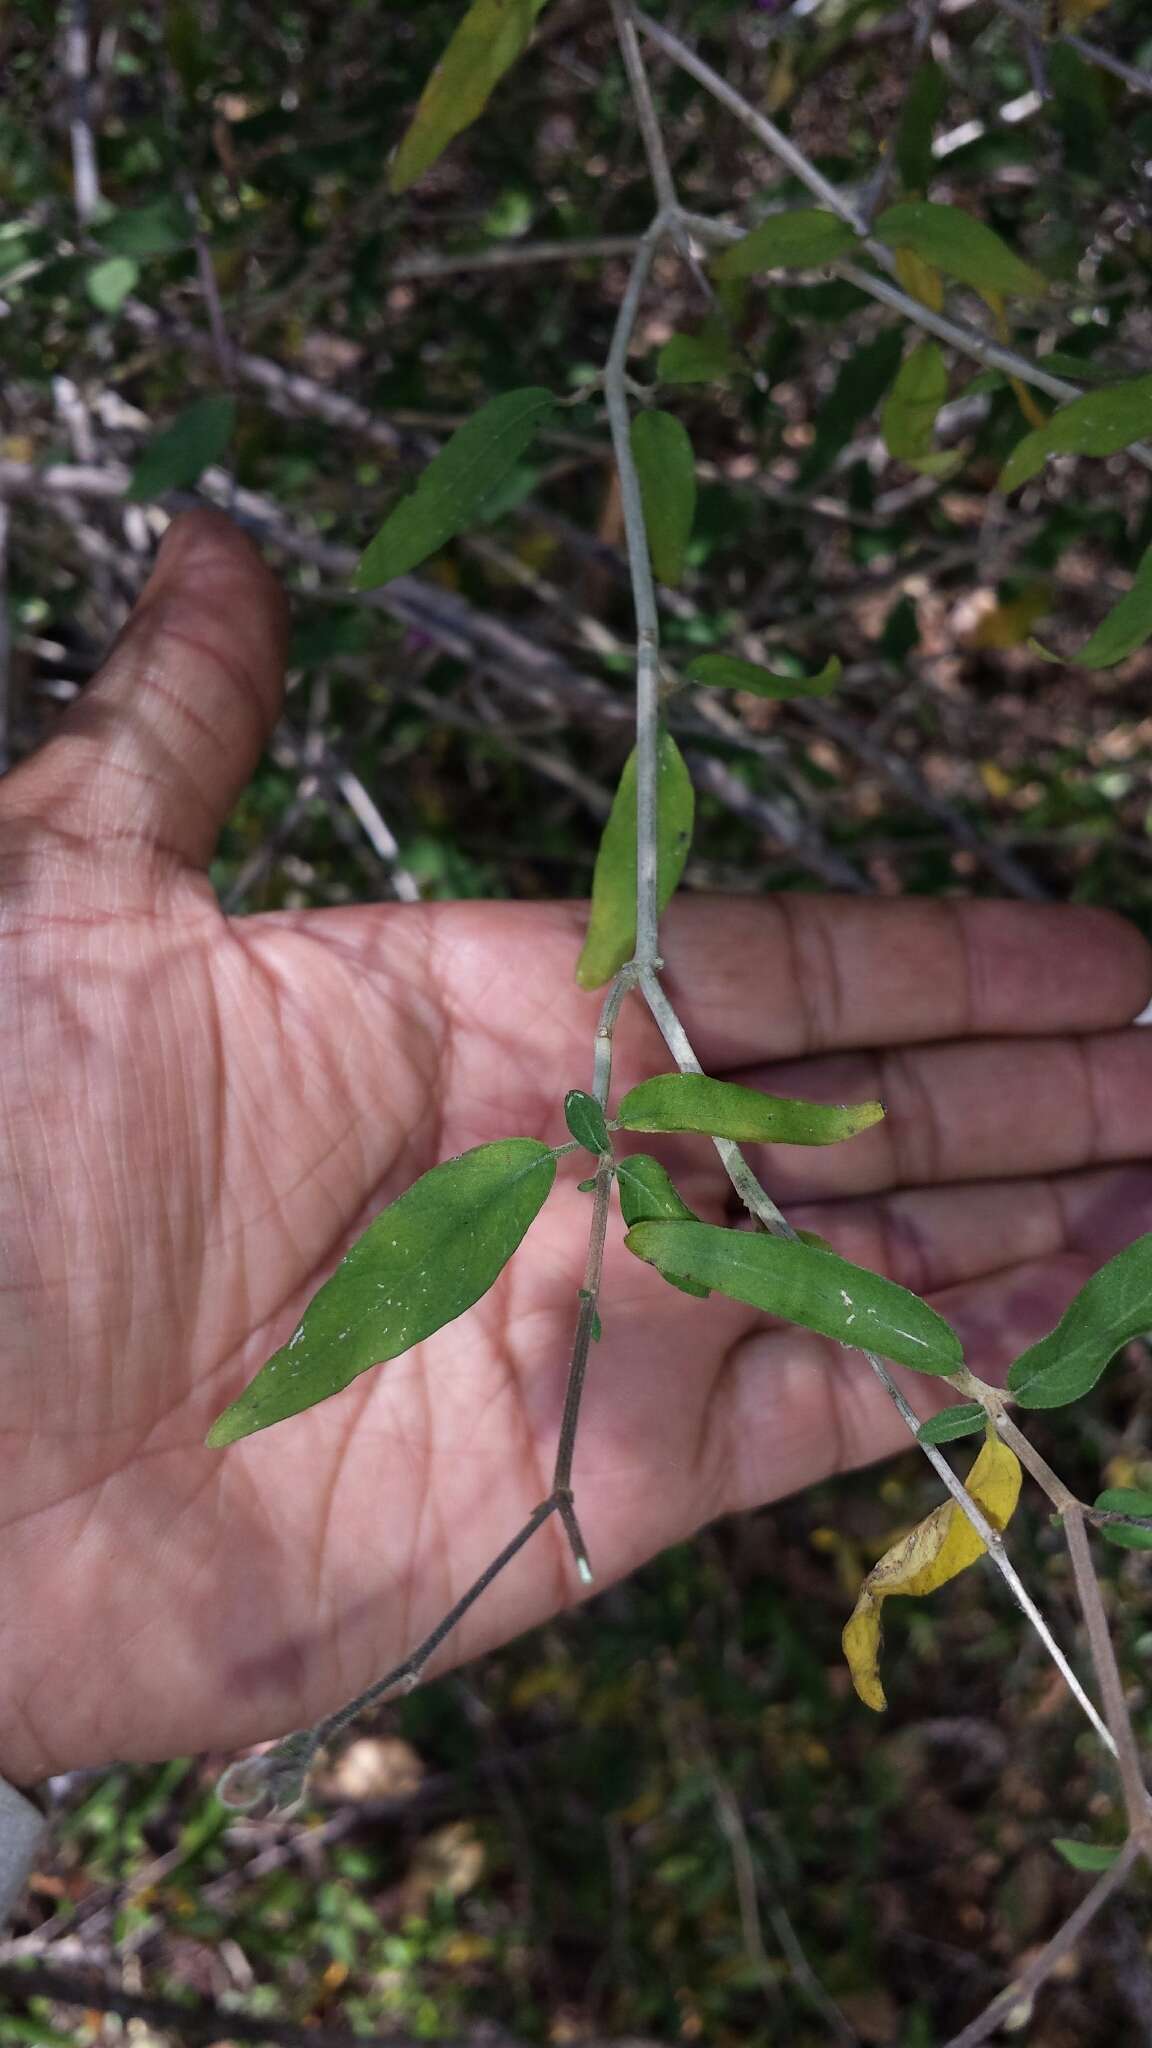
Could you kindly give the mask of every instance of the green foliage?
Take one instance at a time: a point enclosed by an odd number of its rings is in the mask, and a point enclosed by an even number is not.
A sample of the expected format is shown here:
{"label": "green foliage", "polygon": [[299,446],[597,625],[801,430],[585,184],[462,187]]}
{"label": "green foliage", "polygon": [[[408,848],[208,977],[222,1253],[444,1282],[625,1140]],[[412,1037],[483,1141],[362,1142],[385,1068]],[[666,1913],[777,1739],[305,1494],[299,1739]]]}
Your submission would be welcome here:
{"label": "green foliage", "polygon": [[1066,1862],[1075,1870],[1086,1873],[1099,1874],[1111,1868],[1120,1854],[1120,1845],[1114,1846],[1084,1842],[1073,1838],[1053,1838],[1052,1845]]}
{"label": "green foliage", "polygon": [[[1078,652],[1066,658],[1069,662],[1088,669],[1102,670],[1115,666],[1141,647],[1152,635],[1152,545],[1138,563],[1131,589],[1121,598]],[[1035,641],[1031,641],[1032,648],[1046,660],[1057,661],[1065,658],[1053,654]]]}
{"label": "green foliage", "polygon": [[924,1302],[894,1282],[832,1254],[782,1237],[697,1223],[659,1222],[634,1225],[626,1239],[627,1248],[672,1279],[691,1279],[780,1318],[794,1322],[850,1346],[872,1350],[893,1361],[933,1375],[953,1374],[963,1362],[959,1340],[946,1322]]}
{"label": "green foliage", "polygon": [[930,183],[935,167],[932,151],[933,129],[947,101],[947,80],[940,66],[930,59],[918,68],[909,86],[893,147],[897,165],[903,184],[912,192],[922,192]]}
{"label": "green foliage", "polygon": [[910,249],[924,261],[977,291],[1028,297],[1040,296],[1048,287],[1041,274],[1015,254],[987,224],[958,207],[922,200],[901,202],[886,209],[875,221],[873,232],[878,239],[894,249]]}
{"label": "green foliage", "polygon": [[1152,375],[1147,375],[1088,392],[1060,409],[1043,426],[1026,435],[1015,447],[999,477],[999,490],[1009,493],[1038,473],[1049,455],[1066,454],[1101,456],[1111,455],[1152,431]]}
{"label": "green foliage", "polygon": [[842,664],[836,656],[831,657],[821,670],[811,676],[791,675],[772,670],[739,658],[717,653],[700,655],[687,664],[683,672],[686,681],[709,687],[738,689],[759,696],[776,699],[829,695],[836,689],[842,674]]}
{"label": "green foliage", "polygon": [[695,515],[696,497],[695,460],[689,435],[677,417],[664,411],[651,410],[638,413],[631,426],[631,448],[637,471],[653,571],[658,580],[671,587],[681,580]]}
{"label": "green foliage", "polygon": [[603,1109],[595,1096],[578,1089],[572,1089],[566,1095],[564,1101],[565,1120],[572,1137],[587,1150],[598,1156],[610,1150],[610,1141]]}
{"label": "green foliage", "polygon": [[1049,1335],[1023,1353],[1009,1369],[1008,1388],[1020,1406],[1031,1409],[1059,1407],[1078,1400],[1096,1384],[1112,1358],[1125,1343],[1152,1327],[1152,1233],[1138,1238],[1091,1277]]}
{"label": "green foliage", "polygon": [[[648,1155],[632,1154],[619,1159],[616,1170],[616,1182],[622,1215],[626,1225],[652,1221],[699,1221],[696,1215],[684,1202],[661,1163]],[[691,1280],[675,1279],[665,1275],[678,1290],[698,1298],[706,1298],[711,1291],[708,1287]]]}
{"label": "green foliage", "polygon": [[552,396],[546,389],[531,387],[509,392],[489,401],[453,435],[422,473],[413,491],[396,506],[362,557],[356,576],[357,588],[373,589],[416,567],[462,531],[481,513],[487,500],[502,485],[552,409]]}
{"label": "green foliage", "polygon": [[197,482],[205,469],[222,459],[235,427],[236,401],[228,395],[210,394],[198,399],[146,445],[135,467],[126,494],[132,500],[147,500],[177,489],[188,489]]}
{"label": "green foliage", "polygon": [[649,1078],[627,1092],[618,1105],[617,1120],[622,1128],[639,1132],[693,1132],[721,1136],[739,1141],[823,1145],[841,1142],[874,1126],[885,1114],[881,1102],[867,1102],[851,1106],[818,1104],[781,1098],[702,1075],[673,1073]]}
{"label": "green foliage", "polygon": [[673,335],[660,349],[657,360],[657,376],[661,382],[692,384],[714,381],[725,377],[739,366],[733,352],[727,322],[718,316],[706,322],[697,332]]}
{"label": "green foliage", "polygon": [[967,1402],[944,1408],[918,1428],[917,1438],[920,1443],[938,1445],[957,1440],[978,1433],[984,1429],[986,1421],[985,1413],[979,1402]]}
{"label": "green foliage", "polygon": [[832,389],[817,415],[814,439],[801,467],[799,483],[807,486],[828,469],[859,425],[872,414],[897,371],[904,344],[903,330],[892,326],[857,348],[840,368]]}
{"label": "green foliage", "polygon": [[547,0],[473,0],[427,83],[415,115],[393,159],[389,183],[393,194],[402,193],[436,161],[451,141],[480,116],[496,84],[527,47],[536,18]]}
{"label": "green foliage", "polygon": [[948,373],[942,350],[935,341],[925,340],[916,345],[904,359],[882,410],[881,427],[886,446],[893,457],[917,466],[932,462],[936,418],[947,397]]}
{"label": "green foliage", "polygon": [[525,1234],[551,1189],[557,1167],[554,1150],[528,1137],[479,1146],[428,1171],[372,1222],[309,1304],[295,1332],[213,1425],[207,1442],[218,1448],[302,1411],[345,1388],[359,1374],[402,1353],[463,1313],[489,1289]]}
{"label": "green foliage", "polygon": [[111,314],[116,312],[130,293],[135,289],[139,279],[138,265],[127,256],[112,256],[91,266],[86,272],[85,283],[88,296],[100,311]]}
{"label": "green foliage", "polygon": [[[1152,1520],[1152,1492],[1135,1488],[1115,1487],[1106,1489],[1098,1495],[1094,1503],[1095,1509]],[[1152,1530],[1118,1524],[1102,1524],[1099,1529],[1100,1535],[1108,1542],[1119,1548],[1145,1551],[1152,1550]]]}
{"label": "green foliage", "polygon": [[192,239],[192,226],[186,206],[172,194],[145,205],[114,211],[97,225],[96,236],[102,247],[112,254],[133,258],[171,254],[187,246]]}
{"label": "green foliage", "polygon": [[[608,981],[630,959],[635,945],[637,838],[636,807],[636,756],[634,750],[624,767],[598,850],[593,877],[588,932],[577,964],[576,979],[581,988],[593,989]],[[681,879],[691,843],[694,813],[694,795],[686,764],[672,736],[663,730],[659,734],[657,799],[658,901],[661,910],[670,899]]]}
{"label": "green foliage", "polygon": [[769,270],[786,267],[813,268],[831,262],[855,246],[857,238],[852,228],[838,216],[820,208],[801,208],[774,215],[724,252],[713,265],[717,277],[725,281],[752,277]]}

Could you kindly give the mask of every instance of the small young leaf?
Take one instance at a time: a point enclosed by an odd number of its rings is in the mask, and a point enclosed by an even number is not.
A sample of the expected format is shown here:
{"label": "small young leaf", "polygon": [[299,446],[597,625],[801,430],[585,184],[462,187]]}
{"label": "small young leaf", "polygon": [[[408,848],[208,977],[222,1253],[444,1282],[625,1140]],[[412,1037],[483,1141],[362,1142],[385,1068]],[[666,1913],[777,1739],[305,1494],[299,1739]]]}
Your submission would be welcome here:
{"label": "small young leaf", "polygon": [[[636,802],[636,756],[634,750],[624,767],[597,853],[593,879],[589,928],[576,970],[576,980],[583,989],[594,989],[608,981],[630,958],[635,947],[637,843]],[[676,742],[663,730],[659,738],[657,807],[658,871],[658,904],[662,911],[682,877],[691,841],[695,802],[690,777]]]}
{"label": "small young leaf", "polygon": [[589,1151],[598,1156],[611,1150],[611,1146],[603,1109],[595,1096],[578,1089],[572,1089],[565,1095],[564,1112],[567,1125],[572,1137]]}
{"label": "small young leaf", "polygon": [[457,430],[422,473],[413,491],[399,502],[365,552],[354,579],[358,589],[375,588],[412,569],[465,529],[508,475],[552,409],[552,396],[545,388],[526,387],[496,397]]}
{"label": "small young leaf", "polygon": [[872,1350],[898,1363],[935,1375],[953,1374],[962,1362],[962,1349],[954,1331],[927,1304],[896,1283],[830,1253],[775,1236],[689,1222],[656,1222],[634,1225],[626,1239],[627,1248],[656,1267],[667,1277],[692,1280],[779,1317],[798,1323],[846,1345]]}
{"label": "small young leaf", "polygon": [[[858,1697],[875,1711],[882,1711],[887,1703],[878,1672],[882,1638],[881,1611],[884,1600],[893,1595],[923,1596],[941,1587],[984,1554],[986,1546],[956,1502],[948,1499],[888,1551],[867,1575],[855,1608],[843,1632],[842,1643]],[[1015,1511],[1021,1486],[1021,1468],[1013,1452],[995,1436],[987,1438],[965,1482],[966,1489],[995,1529],[1002,1531]]]}
{"label": "small young leaf", "polygon": [[631,447],[638,475],[645,523],[654,573],[659,581],[671,587],[680,581],[695,514],[696,492],[695,459],[687,431],[675,416],[663,411],[645,411],[636,416],[631,427]]}
{"label": "small young leaf", "polygon": [[234,398],[220,394],[203,396],[181,412],[169,427],[155,436],[145,447],[135,467],[126,494],[130,500],[147,500],[171,490],[192,488],[206,468],[220,459],[226,449],[234,428],[236,408]]}
{"label": "small young leaf", "polygon": [[[1095,1508],[1105,1511],[1152,1519],[1152,1493],[1133,1488],[1118,1487],[1104,1490],[1094,1502]],[[1117,1524],[1100,1525],[1099,1533],[1105,1540],[1119,1547],[1145,1551],[1152,1550],[1152,1529],[1144,1529]]]}
{"label": "small young leaf", "polygon": [[933,441],[936,418],[947,396],[948,374],[942,350],[930,339],[914,347],[902,364],[881,412],[881,429],[888,451],[895,459],[916,463],[933,454]]}
{"label": "small young leaf", "polygon": [[727,280],[750,277],[771,269],[789,267],[814,268],[832,261],[854,245],[857,238],[852,228],[837,215],[819,208],[800,208],[774,215],[724,252],[713,266],[718,279]]}
{"label": "small young leaf", "polygon": [[1120,1854],[1120,1847],[1085,1842],[1071,1838],[1053,1838],[1052,1846],[1072,1868],[1085,1873],[1101,1873],[1111,1868]]}
{"label": "small young leaf", "polygon": [[985,1412],[978,1402],[967,1402],[945,1408],[920,1426],[916,1433],[918,1442],[938,1445],[978,1433],[985,1425]]}
{"label": "small young leaf", "polygon": [[657,377],[662,382],[693,384],[720,380],[739,366],[732,352],[727,324],[721,318],[708,321],[697,333],[675,334],[661,347],[657,360]]}
{"label": "small young leaf", "polygon": [[920,65],[913,77],[906,96],[894,143],[894,153],[903,184],[911,191],[923,191],[931,181],[935,168],[932,152],[933,130],[946,102],[947,82],[941,67],[931,60]]}
{"label": "small young leaf", "polygon": [[596,1177],[593,1176],[577,1183],[577,1191],[584,1192],[593,1192],[597,1185]]}
{"label": "small young leaf", "polygon": [[673,1073],[650,1078],[624,1094],[616,1116],[623,1129],[646,1132],[695,1132],[743,1141],[819,1145],[838,1143],[869,1129],[884,1117],[884,1107],[878,1100],[854,1105],[827,1105],[778,1097],[702,1075]]}
{"label": "small young leaf", "polygon": [[898,203],[885,210],[874,223],[875,237],[894,249],[911,248],[921,259],[977,290],[989,289],[1019,296],[1038,296],[1046,290],[1046,280],[1031,266],[1018,257],[986,223],[956,207],[922,200]]}
{"label": "small young leaf", "polygon": [[390,188],[396,195],[406,190],[435,162],[451,141],[479,117],[497,83],[527,47],[536,18],[547,0],[474,0],[449,42],[429,78],[412,121],[399,146],[390,171]]}
{"label": "small young leaf", "polygon": [[1102,457],[1119,451],[1152,430],[1152,374],[1090,391],[1057,410],[1044,425],[1025,436],[1014,449],[998,478],[998,488],[1007,494],[1040,472],[1048,455],[1064,453]]}
{"label": "small young leaf", "polygon": [[1137,1239],[1095,1273],[1073,1300],[1052,1332],[1020,1356],[1010,1368],[1007,1385],[1016,1400],[1025,1408],[1053,1408],[1074,1402],[1094,1386],[1117,1351],[1131,1339],[1152,1327],[1152,1233]]}
{"label": "small young leaf", "polygon": [[[1078,652],[1067,658],[1070,662],[1087,668],[1100,670],[1114,666],[1141,647],[1152,635],[1152,547],[1148,547],[1137,567],[1131,589],[1121,598]],[[1062,659],[1034,641],[1032,647],[1047,660],[1056,661]]]}
{"label": "small young leaf", "polygon": [[842,664],[834,655],[819,672],[809,677],[786,675],[735,657],[716,653],[695,657],[682,672],[686,681],[709,687],[732,688],[769,698],[780,699],[828,695],[836,688],[842,673]]}
{"label": "small young leaf", "polygon": [[374,1219],[306,1309],[297,1330],[214,1423],[207,1440],[212,1447],[225,1445],[302,1411],[344,1388],[363,1371],[397,1356],[462,1314],[488,1290],[522,1239],[551,1189],[557,1165],[553,1149],[533,1139],[522,1137],[479,1146],[432,1169]]}
{"label": "small young leaf", "polygon": [[[700,1221],[683,1201],[664,1167],[652,1157],[642,1154],[631,1154],[618,1161],[616,1179],[621,1210],[626,1226],[651,1221]],[[670,1279],[670,1283],[684,1293],[701,1298],[708,1298],[711,1289],[694,1281]]]}
{"label": "small young leaf", "polygon": [[137,264],[128,256],[114,256],[97,263],[88,269],[85,282],[89,297],[99,310],[110,314],[116,312],[138,282],[139,272]]}

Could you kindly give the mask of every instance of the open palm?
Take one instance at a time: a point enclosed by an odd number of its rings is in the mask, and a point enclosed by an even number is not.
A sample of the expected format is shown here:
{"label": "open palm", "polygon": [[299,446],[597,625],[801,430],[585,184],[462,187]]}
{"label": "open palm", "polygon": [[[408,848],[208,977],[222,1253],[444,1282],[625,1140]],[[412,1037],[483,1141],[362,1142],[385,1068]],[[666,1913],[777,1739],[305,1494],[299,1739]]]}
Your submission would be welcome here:
{"label": "open palm", "polygon": [[[78,1764],[236,1746],[310,1722],[411,1649],[548,1492],[589,1213],[572,1161],[509,1269],[473,1312],[318,1408],[219,1453],[203,1447],[208,1425],[291,1329],[302,1307],[370,1216],[440,1158],[502,1136],[563,1139],[563,1091],[588,1082],[596,1004],[571,979],[582,919],[577,905],[393,905],[225,920],[203,875],[218,827],[252,765],[279,705],[283,602],[270,576],[226,520],[199,513],[177,522],[145,598],[102,675],[47,747],[0,788],[0,1292],[4,1293],[0,1769],[18,1782]],[[1090,1269],[1152,1223],[1152,1042],[1126,1026],[1150,993],[1148,954],[1137,934],[1107,914],[992,905],[685,899],[667,919],[668,982],[710,1071],[819,1098],[885,1097],[886,1125],[842,1148],[776,1157],[765,1171],[796,1219],[935,1300],[989,1371],[1045,1329]],[[626,1254],[614,1230],[575,1470],[578,1507],[601,1584],[718,1514],[778,1496],[895,1447],[901,1430],[860,1360],[732,1302],[688,1300]],[[441,1658],[473,1655],[553,1612],[577,1593],[561,1530],[550,1522],[472,1612]],[[706,1140],[666,1153],[694,1207],[720,1220],[727,1200]],[[637,1005],[618,1033],[619,1085],[670,1065]]]}

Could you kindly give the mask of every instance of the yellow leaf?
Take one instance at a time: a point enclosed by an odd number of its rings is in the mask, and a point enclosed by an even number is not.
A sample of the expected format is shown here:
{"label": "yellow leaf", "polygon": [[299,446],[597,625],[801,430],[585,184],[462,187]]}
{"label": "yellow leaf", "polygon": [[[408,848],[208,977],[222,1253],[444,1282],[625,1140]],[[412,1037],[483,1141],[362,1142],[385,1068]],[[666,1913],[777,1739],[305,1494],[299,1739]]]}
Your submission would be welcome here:
{"label": "yellow leaf", "polygon": [[1002,650],[1024,644],[1037,621],[1051,606],[1051,587],[1046,581],[1038,580],[1028,584],[1015,598],[997,604],[981,616],[976,624],[965,637],[965,643],[969,648]]}
{"label": "yellow leaf", "polygon": [[[1010,377],[1008,381],[1022,413],[1032,427],[1044,427],[1047,423],[1048,415],[1038,403],[1027,385],[1017,377]],[[1005,346],[1011,345],[1012,337],[1001,293],[986,288],[981,294],[992,313],[997,339]]]}
{"label": "yellow leaf", "polygon": [[407,190],[439,157],[451,141],[479,117],[497,83],[529,44],[535,20],[547,0],[473,0],[426,84],[412,122],[401,141],[390,171],[390,190],[397,194]]}
{"label": "yellow leaf", "polygon": [[940,273],[914,250],[906,246],[897,248],[894,253],[894,264],[898,280],[905,290],[931,311],[941,312],[944,302],[944,283]]}
{"label": "yellow leaf", "polygon": [[[894,1594],[919,1597],[937,1589],[978,1559],[986,1547],[957,1504],[949,1499],[885,1553],[866,1578],[855,1609],[844,1630],[841,1644],[860,1700],[878,1712],[883,1710],[887,1702],[878,1672],[882,1635],[881,1610],[883,1601]],[[996,1530],[1004,1529],[1016,1508],[1021,1484],[1021,1469],[1015,1455],[995,1435],[989,1435],[967,1478],[967,1490]]]}

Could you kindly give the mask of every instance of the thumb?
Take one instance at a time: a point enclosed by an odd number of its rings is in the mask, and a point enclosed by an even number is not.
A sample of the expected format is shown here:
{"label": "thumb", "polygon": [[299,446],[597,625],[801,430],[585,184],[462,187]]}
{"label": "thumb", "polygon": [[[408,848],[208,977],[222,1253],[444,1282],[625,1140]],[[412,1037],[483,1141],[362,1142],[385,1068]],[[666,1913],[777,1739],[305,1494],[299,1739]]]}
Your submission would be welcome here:
{"label": "thumb", "polygon": [[5,781],[0,802],[5,814],[42,822],[99,846],[125,842],[202,867],[211,859],[220,828],[245,785],[281,708],[287,615],[283,591],[251,543],[223,514],[199,509],[176,518],[164,537],[153,573],[102,669],[38,754]]}

